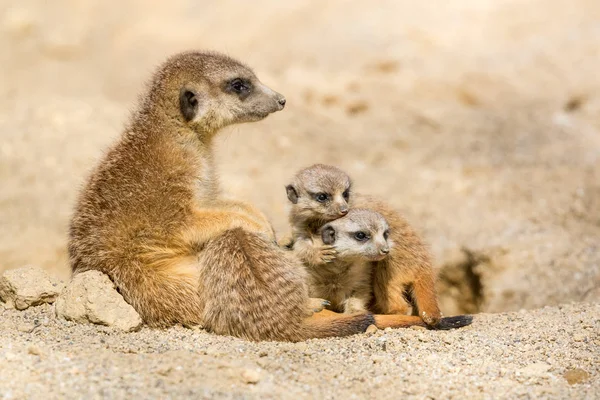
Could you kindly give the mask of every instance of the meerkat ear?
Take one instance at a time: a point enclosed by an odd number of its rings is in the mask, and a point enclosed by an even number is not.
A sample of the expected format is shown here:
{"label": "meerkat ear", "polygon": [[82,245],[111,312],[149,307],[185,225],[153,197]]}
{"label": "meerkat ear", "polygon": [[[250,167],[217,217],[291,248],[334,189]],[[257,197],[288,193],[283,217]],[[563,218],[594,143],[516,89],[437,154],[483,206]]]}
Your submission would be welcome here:
{"label": "meerkat ear", "polygon": [[200,99],[195,91],[187,87],[183,87],[180,92],[180,109],[183,116],[186,121],[190,121],[196,117],[199,113],[200,109]]}
{"label": "meerkat ear", "polygon": [[298,194],[296,190],[292,184],[286,186],[286,190],[288,199],[294,204],[297,204],[298,200]]}
{"label": "meerkat ear", "polygon": [[321,234],[322,239],[323,243],[327,245],[331,245],[335,243],[335,229],[331,226],[327,225],[322,229]]}

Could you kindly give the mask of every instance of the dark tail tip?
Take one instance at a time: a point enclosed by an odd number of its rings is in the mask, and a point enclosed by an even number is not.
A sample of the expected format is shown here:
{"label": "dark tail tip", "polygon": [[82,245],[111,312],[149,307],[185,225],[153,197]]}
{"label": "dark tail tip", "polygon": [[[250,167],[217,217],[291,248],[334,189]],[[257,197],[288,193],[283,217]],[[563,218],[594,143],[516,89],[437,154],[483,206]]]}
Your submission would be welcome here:
{"label": "dark tail tip", "polygon": [[360,332],[365,333],[369,326],[374,325],[376,324],[375,319],[373,314],[369,313],[364,316],[365,317],[361,320],[360,327]]}
{"label": "dark tail tip", "polygon": [[441,319],[437,325],[429,328],[435,330],[448,330],[455,329],[470,325],[474,318],[470,315],[458,315],[460,316],[446,317]]}
{"label": "dark tail tip", "polygon": [[343,320],[337,321],[333,323],[334,327],[337,332],[335,336],[346,336],[360,333],[364,333],[370,325],[374,325],[375,321],[374,316],[370,313],[362,313],[349,316]]}

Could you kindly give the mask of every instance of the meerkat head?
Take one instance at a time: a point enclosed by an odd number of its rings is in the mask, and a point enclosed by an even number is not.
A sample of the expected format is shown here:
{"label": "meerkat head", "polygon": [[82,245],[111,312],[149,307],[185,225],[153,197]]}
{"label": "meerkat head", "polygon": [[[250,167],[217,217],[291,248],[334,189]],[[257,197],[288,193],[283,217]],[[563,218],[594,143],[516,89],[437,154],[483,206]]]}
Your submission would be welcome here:
{"label": "meerkat head", "polygon": [[325,221],[330,221],[342,217],[347,214],[349,209],[348,202],[350,197],[351,181],[348,175],[339,168],[332,166],[320,164],[316,164],[298,172],[294,178],[292,183],[286,186],[287,197],[292,204],[292,210],[296,217],[302,218],[307,220],[314,219]]}
{"label": "meerkat head", "polygon": [[210,134],[227,125],[261,120],[271,113],[284,109],[286,101],[285,97],[262,84],[250,68],[238,61],[222,54],[210,52],[184,52],[171,57],[156,73],[150,87],[150,93],[144,104],[148,107],[157,107],[161,109],[153,111],[187,126],[197,133]]}
{"label": "meerkat head", "polygon": [[387,222],[382,215],[372,210],[364,209],[351,209],[346,216],[335,220],[328,223],[321,228],[321,237],[324,244],[330,245],[334,245],[337,252],[337,259],[352,261],[350,260],[364,259],[371,261],[378,261],[384,259],[388,254],[390,250],[391,244],[389,240],[389,227]]}

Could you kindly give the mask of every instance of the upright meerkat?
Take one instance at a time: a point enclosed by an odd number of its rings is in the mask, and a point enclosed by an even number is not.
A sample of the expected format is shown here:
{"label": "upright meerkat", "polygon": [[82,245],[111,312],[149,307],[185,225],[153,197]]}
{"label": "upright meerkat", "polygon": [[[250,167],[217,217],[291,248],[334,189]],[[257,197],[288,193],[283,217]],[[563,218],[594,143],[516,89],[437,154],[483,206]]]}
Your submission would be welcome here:
{"label": "upright meerkat", "polygon": [[[419,315],[428,326],[439,327],[441,320],[445,326],[451,319],[441,317],[435,289],[435,279],[428,250],[421,240],[402,216],[386,204],[371,197],[351,194],[351,181],[348,175],[337,167],[320,164],[316,164],[298,172],[291,183],[286,188],[288,198],[291,203],[290,221],[292,228],[293,250],[306,265],[313,266],[333,261],[336,257],[336,247],[319,240],[319,230],[326,223],[337,219],[348,213],[350,208],[365,208],[374,210],[383,216],[389,225],[389,240],[394,243],[389,254],[383,259],[375,262],[373,273],[373,299],[369,307],[370,312],[385,314],[406,314],[410,306],[407,297],[414,303]],[[454,326],[462,326],[470,324],[472,318],[463,316],[452,318]]]}
{"label": "upright meerkat", "polygon": [[373,274],[376,267],[375,263],[385,258],[390,250],[390,243],[388,243],[389,227],[383,216],[373,210],[363,209],[351,209],[345,216],[332,221],[324,225],[320,230],[320,241],[326,245],[335,245],[336,255],[335,259],[330,261],[323,261],[317,264],[311,263],[306,264],[309,277],[309,293],[312,297],[327,299],[330,303],[328,308],[334,311],[347,313],[366,312],[373,297]]}

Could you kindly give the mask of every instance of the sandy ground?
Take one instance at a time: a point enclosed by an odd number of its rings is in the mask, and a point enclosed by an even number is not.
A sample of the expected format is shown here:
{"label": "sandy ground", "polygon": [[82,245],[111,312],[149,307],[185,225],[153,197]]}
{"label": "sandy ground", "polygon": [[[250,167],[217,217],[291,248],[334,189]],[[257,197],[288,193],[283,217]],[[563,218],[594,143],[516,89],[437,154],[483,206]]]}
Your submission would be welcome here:
{"label": "sandy ground", "polygon": [[7,309],[0,317],[0,377],[0,398],[108,398],[112,399],[141,398],[310,398],[435,399],[537,398],[592,399],[600,395],[600,305],[575,304],[507,314],[479,314],[472,326],[453,331],[389,330],[342,339],[312,340],[302,343],[252,343],[183,328],[172,328],[164,331],[145,328],[138,332],[126,334],[91,325],[77,325],[55,319],[52,306],[41,306],[21,312]]}
{"label": "sandy ground", "polygon": [[[66,255],[66,229],[78,189],[103,150],[117,137],[140,91],[157,63],[176,51],[193,48],[222,50],[250,64],[264,82],[288,97],[286,109],[259,123],[231,128],[220,136],[218,157],[223,186],[230,194],[254,202],[271,217],[278,232],[287,232],[285,185],[296,170],[318,161],[339,165],[353,176],[357,191],[382,196],[401,209],[429,242],[440,269],[440,290],[445,314],[516,311],[572,302],[600,303],[600,31],[600,2],[593,0],[470,0],[413,2],[408,0],[366,1],[257,0],[250,3],[231,0],[216,2],[131,0],[118,2],[60,0],[52,1],[0,1],[0,271],[34,263],[66,279],[69,273]],[[198,356],[188,349],[226,348],[223,363],[233,362],[236,345],[250,350],[249,363],[263,350],[278,363],[252,391],[266,393],[272,385],[301,393],[310,382],[318,382],[322,395],[367,390],[389,366],[381,385],[421,394],[445,392],[447,379],[481,394],[498,394],[505,385],[518,393],[551,388],[557,397],[590,395],[597,384],[597,370],[587,367],[596,383],[588,388],[568,388],[560,377],[563,369],[583,362],[592,342],[579,342],[571,350],[552,355],[559,342],[532,342],[554,332],[570,344],[570,332],[583,332],[597,306],[576,306],[563,325],[564,310],[551,309],[516,315],[482,316],[471,329],[455,333],[422,333],[432,338],[429,342],[403,338],[415,332],[386,333],[397,350],[415,346],[416,351],[398,352],[382,365],[366,363],[371,374],[365,381],[360,369],[373,353],[374,337],[310,343],[318,349],[305,358],[295,346],[252,345],[188,331],[144,332],[130,336],[153,350],[146,354],[113,353],[120,336],[108,335],[109,349],[97,350],[98,335],[76,339],[44,344],[53,350],[46,359],[20,355],[29,336],[13,337],[7,346],[15,346],[17,375],[31,365],[30,378],[42,382],[75,368],[81,374],[105,369],[121,384],[129,381],[128,368],[151,368],[172,361],[160,352],[177,347],[186,371],[199,363],[218,364],[218,355]],[[218,372],[178,372],[159,378],[175,394],[171,380],[184,379],[186,388],[203,387],[225,396],[229,383],[208,383]],[[542,386],[514,383],[514,370],[544,359],[541,352],[555,360]],[[465,337],[465,358],[455,372],[450,364],[451,348],[434,338]],[[429,392],[422,380],[437,364],[426,357],[446,360]],[[338,380],[329,371],[344,371],[346,356],[355,354],[358,361]],[[87,388],[76,378],[65,381],[64,390]],[[540,351],[521,356],[525,343]],[[165,390],[140,380],[143,390]],[[39,361],[49,375],[33,374]],[[70,336],[71,328],[56,326],[61,335]],[[338,382],[334,393],[326,389],[327,381]],[[499,354],[483,350],[487,346],[497,346]],[[98,387],[106,384],[105,377],[97,376]],[[521,336],[518,344],[509,341],[513,334]],[[195,376],[205,383],[193,386]],[[24,383],[12,382],[19,391]]]}

